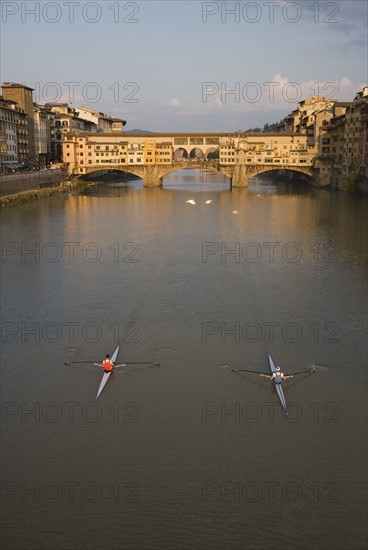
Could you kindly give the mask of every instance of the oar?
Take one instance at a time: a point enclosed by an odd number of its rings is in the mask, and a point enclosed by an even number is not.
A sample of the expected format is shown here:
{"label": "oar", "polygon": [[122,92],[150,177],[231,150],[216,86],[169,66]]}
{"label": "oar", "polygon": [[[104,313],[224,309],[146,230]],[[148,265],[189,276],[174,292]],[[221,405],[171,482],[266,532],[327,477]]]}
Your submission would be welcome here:
{"label": "oar", "polygon": [[[123,364],[120,366],[131,365],[152,365],[159,366],[160,364],[161,363],[151,362],[127,362]],[[64,365],[79,364],[90,364],[94,365],[96,364],[94,360],[90,360],[92,361],[79,361],[65,362]],[[102,365],[97,365],[100,366]]]}
{"label": "oar", "polygon": [[[306,373],[309,374],[313,374],[315,373],[317,369],[314,367],[308,370],[302,371],[301,371],[294,373],[290,373],[289,377],[290,376],[293,376]],[[289,375],[284,375],[287,376]]]}
{"label": "oar", "polygon": [[[234,367],[231,367],[233,372],[245,372],[258,374],[261,376],[266,376],[270,377],[271,375],[268,373],[257,371],[243,369],[239,369]],[[302,371],[300,371],[295,373],[285,374],[286,378],[288,376],[293,376],[306,373],[311,374],[315,373],[316,372],[316,368],[314,367],[308,370]]]}
{"label": "oar", "polygon": [[160,366],[160,363],[154,362],[124,362],[126,363],[119,364],[114,367],[115,368],[126,366],[135,365],[147,365]]}
{"label": "oar", "polygon": [[64,365],[79,364],[94,364],[95,360],[90,360],[92,361],[79,361],[65,362]]}
{"label": "oar", "polygon": [[[117,368],[132,365],[142,365],[140,364],[147,365],[160,366],[160,363],[146,362],[141,363],[137,362],[125,362],[127,363],[123,363],[115,365],[114,364],[114,368]],[[94,363],[94,366],[98,366],[103,368],[103,365],[96,363]]]}
{"label": "oar", "polygon": [[160,363],[154,362],[126,362],[125,365],[152,365],[152,364],[156,366],[160,365]]}
{"label": "oar", "polygon": [[259,371],[249,370],[243,369],[239,369],[234,367],[230,367],[232,368],[232,371],[243,372],[254,373],[256,374],[265,376],[267,374],[269,377],[269,374]]}

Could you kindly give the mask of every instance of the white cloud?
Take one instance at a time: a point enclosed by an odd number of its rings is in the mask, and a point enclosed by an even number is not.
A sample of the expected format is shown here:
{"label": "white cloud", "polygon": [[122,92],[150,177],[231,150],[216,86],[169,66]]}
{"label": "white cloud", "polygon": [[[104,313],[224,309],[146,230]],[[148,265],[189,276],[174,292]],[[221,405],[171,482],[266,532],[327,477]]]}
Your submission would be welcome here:
{"label": "white cloud", "polygon": [[311,96],[318,95],[338,101],[352,101],[356,93],[362,86],[352,82],[346,75],[335,81],[322,81],[310,80],[302,82],[291,81],[287,76],[278,73],[263,82],[253,83],[251,88],[240,86],[236,93],[226,93],[227,87],[222,90],[219,82],[218,91],[201,103],[191,103],[187,108],[176,112],[178,117],[189,116],[205,116],[220,110],[224,113],[231,113],[248,114],[253,113],[256,109],[271,113],[268,120],[272,121],[272,113],[281,113],[285,116],[298,106],[299,102]]}
{"label": "white cloud", "polygon": [[347,77],[343,77],[340,81],[340,86],[343,87],[351,87],[352,85],[352,84],[351,80]]}
{"label": "white cloud", "polygon": [[183,105],[181,101],[177,98],[173,98],[169,101],[169,105],[173,107],[182,107]]}

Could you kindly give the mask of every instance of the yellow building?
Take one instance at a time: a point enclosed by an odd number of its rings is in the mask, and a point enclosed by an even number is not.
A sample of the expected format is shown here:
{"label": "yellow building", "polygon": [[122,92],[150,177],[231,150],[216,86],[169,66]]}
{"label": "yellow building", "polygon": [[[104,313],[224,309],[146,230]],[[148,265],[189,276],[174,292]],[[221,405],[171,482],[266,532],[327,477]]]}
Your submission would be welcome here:
{"label": "yellow building", "polygon": [[157,145],[156,141],[152,140],[146,140],[144,143],[144,156],[143,160],[144,164],[155,164],[156,162],[156,149]]}

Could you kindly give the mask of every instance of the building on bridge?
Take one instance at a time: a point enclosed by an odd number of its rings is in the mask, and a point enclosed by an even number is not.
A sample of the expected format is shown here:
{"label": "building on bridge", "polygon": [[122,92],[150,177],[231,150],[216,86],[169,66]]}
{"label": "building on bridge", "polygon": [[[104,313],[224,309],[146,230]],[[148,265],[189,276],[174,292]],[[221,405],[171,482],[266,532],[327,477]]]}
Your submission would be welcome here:
{"label": "building on bridge", "polygon": [[225,165],[245,164],[250,166],[255,165],[270,165],[270,168],[278,168],[285,169],[295,167],[296,165],[313,166],[313,156],[308,149],[306,135],[295,135],[291,133],[279,133],[271,134],[259,133],[257,134],[242,134],[231,136],[227,139],[223,138],[220,145],[220,155],[219,160],[220,164]]}
{"label": "building on bridge", "polygon": [[133,138],[128,134],[121,135],[114,133],[95,134],[83,133],[81,134],[71,133],[66,136],[64,143],[63,160],[67,164],[69,173],[74,173],[80,175],[85,174],[93,168],[96,170],[115,169],[122,169],[122,165],[128,166],[143,165],[156,165],[171,164],[173,160],[173,150],[171,141],[158,141],[154,139],[147,139],[146,135]]}

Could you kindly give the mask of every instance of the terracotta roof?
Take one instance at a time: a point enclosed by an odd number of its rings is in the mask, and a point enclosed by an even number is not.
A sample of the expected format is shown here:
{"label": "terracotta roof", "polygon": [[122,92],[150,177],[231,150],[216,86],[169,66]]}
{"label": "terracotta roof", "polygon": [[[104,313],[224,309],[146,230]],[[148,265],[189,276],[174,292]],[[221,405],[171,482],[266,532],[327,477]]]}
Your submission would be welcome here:
{"label": "terracotta roof", "polygon": [[30,87],[23,84],[10,82],[4,82],[2,85],[3,88],[24,88],[33,91],[34,89]]}

